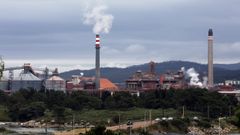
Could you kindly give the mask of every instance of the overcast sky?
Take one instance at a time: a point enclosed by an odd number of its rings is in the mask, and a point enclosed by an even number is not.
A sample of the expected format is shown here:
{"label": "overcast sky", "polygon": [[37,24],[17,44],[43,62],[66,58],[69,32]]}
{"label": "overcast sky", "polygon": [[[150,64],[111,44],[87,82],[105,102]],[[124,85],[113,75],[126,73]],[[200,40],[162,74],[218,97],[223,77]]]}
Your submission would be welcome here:
{"label": "overcast sky", "polygon": [[[240,56],[240,13],[240,0],[102,0],[100,3],[108,7],[107,13],[115,16],[110,34],[101,34],[101,66],[104,67],[108,66],[113,67],[115,66],[122,67],[130,65],[146,63],[152,60],[158,62],[173,60],[183,60],[203,63],[207,63],[207,33],[209,28],[213,28],[214,36],[214,59],[215,63],[234,63],[239,62]],[[7,66],[16,66],[21,65],[25,62],[29,62],[36,67],[57,67],[62,71],[73,69],[86,69],[94,67],[95,49],[95,35],[92,31],[92,26],[83,25],[83,15],[87,7],[93,7],[98,0],[0,0],[0,53],[3,57]]]}

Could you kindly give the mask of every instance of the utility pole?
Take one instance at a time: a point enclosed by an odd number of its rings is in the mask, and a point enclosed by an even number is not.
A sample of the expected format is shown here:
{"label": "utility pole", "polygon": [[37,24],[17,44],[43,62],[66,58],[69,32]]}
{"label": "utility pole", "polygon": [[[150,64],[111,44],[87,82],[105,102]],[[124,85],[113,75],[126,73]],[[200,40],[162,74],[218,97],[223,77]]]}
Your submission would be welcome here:
{"label": "utility pole", "polygon": [[75,118],[73,117],[75,117],[73,113],[72,122],[72,135],[74,135],[74,122],[75,124],[74,120]]}
{"label": "utility pole", "polygon": [[220,117],[218,118],[218,122],[219,126],[218,124],[219,128],[219,135],[221,135],[221,121],[219,121],[226,118],[224,117]]}
{"label": "utility pole", "polygon": [[220,119],[222,118],[219,118],[219,135],[221,134],[221,130],[220,127],[221,129],[220,124]]}
{"label": "utility pole", "polygon": [[147,111],[145,111],[144,118],[144,130],[146,133],[146,119]]}
{"label": "utility pole", "polygon": [[152,125],[152,110],[149,110],[149,115],[150,125]]}
{"label": "utility pole", "polygon": [[165,108],[162,108],[162,112],[163,118],[165,116],[164,109]]}
{"label": "utility pole", "polygon": [[182,118],[185,118],[185,106],[183,106],[182,109]]}
{"label": "utility pole", "polygon": [[119,123],[118,121],[119,125],[119,131],[121,127],[120,117],[120,113],[118,113],[118,119]]}
{"label": "utility pole", "polygon": [[48,124],[46,120],[46,124],[45,131],[46,135],[48,135]]}
{"label": "utility pole", "polygon": [[132,127],[130,125],[130,135],[132,135]]}
{"label": "utility pole", "polygon": [[210,118],[210,108],[208,104],[207,109],[207,114],[209,120]]}
{"label": "utility pole", "polygon": [[230,113],[232,113],[231,108],[231,106],[229,106],[229,116],[230,118],[232,114]]}

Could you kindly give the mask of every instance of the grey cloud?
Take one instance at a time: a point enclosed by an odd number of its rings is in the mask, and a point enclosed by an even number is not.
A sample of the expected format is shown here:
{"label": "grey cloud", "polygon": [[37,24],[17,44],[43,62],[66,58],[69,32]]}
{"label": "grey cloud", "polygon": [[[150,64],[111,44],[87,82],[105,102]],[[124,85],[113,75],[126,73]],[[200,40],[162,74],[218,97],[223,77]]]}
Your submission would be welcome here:
{"label": "grey cloud", "polygon": [[[239,62],[240,56],[237,51],[240,48],[239,43],[240,19],[239,15],[240,11],[239,5],[240,1],[238,0],[221,1],[217,0],[180,0],[146,0],[140,2],[137,0],[125,1],[102,0],[108,4],[109,10],[108,12],[114,15],[114,19],[112,31],[107,35],[101,35],[102,52],[101,57],[105,65],[117,65],[119,66],[135,64],[136,60],[140,63],[147,62],[151,60],[159,61],[172,60],[187,60],[206,63],[207,53],[207,31],[210,26],[214,31],[214,53],[216,62]],[[0,45],[1,47],[0,54],[4,55],[6,59],[60,59],[64,58],[69,59],[94,59],[94,51],[95,37],[90,26],[83,26],[82,15],[88,1],[70,0],[72,1],[62,0],[1,0],[0,11]],[[144,49],[144,53],[126,52],[129,45],[140,44]],[[90,5],[94,4],[95,0],[91,0]],[[84,64],[83,60],[80,64]]]}

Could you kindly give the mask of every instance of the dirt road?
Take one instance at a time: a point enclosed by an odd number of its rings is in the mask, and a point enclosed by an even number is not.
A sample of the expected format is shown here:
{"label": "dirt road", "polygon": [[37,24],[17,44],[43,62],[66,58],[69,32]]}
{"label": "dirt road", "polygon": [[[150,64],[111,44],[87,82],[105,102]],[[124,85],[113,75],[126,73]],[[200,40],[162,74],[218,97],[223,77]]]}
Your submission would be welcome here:
{"label": "dirt road", "polygon": [[[132,126],[131,125],[132,129],[135,129],[147,127],[151,125],[156,123],[156,121],[140,121],[138,122],[134,122]],[[66,131],[53,133],[56,135],[79,135],[79,133],[84,133],[85,131],[85,129],[83,128],[79,128],[81,129],[75,129],[71,131]],[[129,126],[126,124],[121,124],[123,125],[111,126],[107,127],[107,130],[110,130],[115,131],[121,129],[126,130]],[[88,128],[87,130],[89,130]]]}
{"label": "dirt road", "polygon": [[[132,126],[131,125],[132,129],[135,129],[147,127],[151,125],[156,123],[156,121],[151,121],[153,122],[149,121],[141,121],[137,122],[134,122]],[[123,124],[121,125],[114,126],[108,127],[106,128],[109,130],[110,130],[114,131],[120,129],[127,129],[129,126],[127,124]]]}

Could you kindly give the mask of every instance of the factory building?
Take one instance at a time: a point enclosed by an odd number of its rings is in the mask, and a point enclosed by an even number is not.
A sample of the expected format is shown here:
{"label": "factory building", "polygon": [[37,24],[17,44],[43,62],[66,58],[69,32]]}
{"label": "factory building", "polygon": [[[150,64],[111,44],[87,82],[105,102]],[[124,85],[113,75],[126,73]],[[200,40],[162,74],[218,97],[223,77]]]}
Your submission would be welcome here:
{"label": "factory building", "polygon": [[187,87],[187,84],[185,80],[185,76],[182,70],[180,70],[176,73],[172,72],[168,72],[160,76],[160,83],[161,89],[167,90],[170,89],[182,89]]}
{"label": "factory building", "polygon": [[155,90],[159,88],[159,77],[156,75],[155,70],[155,64],[154,62],[150,62],[150,68],[149,72],[146,72],[146,73],[139,70],[128,79],[126,81],[126,89],[129,90],[144,90],[142,91],[151,90]]}
{"label": "factory building", "polygon": [[63,78],[59,77],[58,69],[56,68],[53,72],[52,76],[46,80],[45,81],[45,88],[49,90],[64,91],[66,90],[66,82]]}
{"label": "factory building", "polygon": [[220,91],[234,91],[236,88],[234,86],[230,85],[217,85],[215,88],[215,90]]}
{"label": "factory building", "polygon": [[107,91],[117,91],[118,89],[118,87],[113,83],[109,80],[105,78],[101,78],[100,81],[100,90]]}
{"label": "factory building", "polygon": [[66,90],[69,91],[74,91],[83,90],[84,86],[84,84],[82,83],[80,83],[80,77],[82,76],[73,75],[72,76],[71,80],[66,81]]}
{"label": "factory building", "polygon": [[158,88],[159,84],[159,80],[155,75],[147,73],[145,73],[139,70],[140,71],[138,71],[134,74],[127,80],[126,81],[126,86],[127,90],[156,90]]}
{"label": "factory building", "polygon": [[42,87],[43,81],[34,75],[29,71],[27,70],[25,70],[21,73],[20,73],[19,77],[18,77],[11,81],[11,91],[17,91],[21,89],[27,89],[31,88],[36,90],[40,90]]}
{"label": "factory building", "polygon": [[229,86],[229,85],[233,86],[240,87],[240,80],[226,80],[225,83],[225,85]]}
{"label": "factory building", "polygon": [[[76,75],[71,77],[73,78],[69,81],[67,81],[66,86],[67,91],[71,92],[72,91],[80,91],[95,90],[96,88],[96,86],[95,81],[96,83],[95,77],[90,77],[76,76]],[[118,87],[113,83],[109,80],[105,78],[100,78],[100,86],[99,90],[104,91],[117,91],[118,89]]]}
{"label": "factory building", "polygon": [[0,83],[0,90],[4,90],[2,91],[8,90],[8,84],[9,84],[8,80],[1,80]]}
{"label": "factory building", "polygon": [[[57,69],[53,70],[51,70],[47,68],[41,69],[43,68],[36,68],[32,67],[30,63],[25,63],[23,66],[13,67],[4,68],[4,71],[8,71],[9,73],[8,72],[9,77],[7,79],[3,79],[3,76],[0,82],[0,90],[8,91],[9,92],[13,92],[17,91],[21,89],[31,89],[40,90],[45,88],[50,90],[59,90],[64,91],[66,88],[65,80],[59,77]],[[19,75],[16,77],[14,77],[14,72],[15,70],[19,70],[21,71]],[[50,78],[48,78],[49,76],[49,72],[51,72],[52,73]]]}
{"label": "factory building", "polygon": [[226,80],[225,83],[227,85],[239,85],[240,87],[240,80]]}
{"label": "factory building", "polygon": [[155,72],[155,64],[154,62],[150,62],[149,65],[150,69],[149,72],[146,72],[138,71],[134,74],[127,80],[126,81],[126,89],[129,90],[137,90],[139,91],[144,90],[142,91],[151,90],[155,90],[159,89],[163,90],[174,89],[183,89],[188,87],[187,81],[185,77],[185,74],[183,70],[180,70],[176,72],[167,72],[161,75],[157,75]]}

